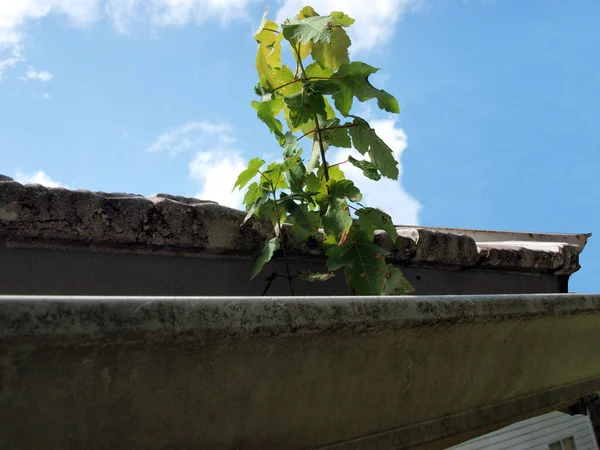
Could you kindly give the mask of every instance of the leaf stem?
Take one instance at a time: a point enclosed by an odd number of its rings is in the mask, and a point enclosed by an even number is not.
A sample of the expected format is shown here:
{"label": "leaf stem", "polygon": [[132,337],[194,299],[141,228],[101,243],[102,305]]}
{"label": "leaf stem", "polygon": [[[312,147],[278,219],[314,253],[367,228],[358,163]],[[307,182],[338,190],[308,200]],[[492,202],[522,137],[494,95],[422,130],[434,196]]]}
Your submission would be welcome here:
{"label": "leaf stem", "polygon": [[[345,124],[347,125],[333,126],[329,127],[321,128],[321,131],[337,129],[345,129],[361,125],[359,124]],[[299,140],[308,135],[317,131],[318,130],[314,129],[307,132],[298,138],[298,140]]]}
{"label": "leaf stem", "polygon": [[350,159],[346,159],[346,160],[341,162],[330,165],[329,168],[344,164],[350,161],[348,160]]}

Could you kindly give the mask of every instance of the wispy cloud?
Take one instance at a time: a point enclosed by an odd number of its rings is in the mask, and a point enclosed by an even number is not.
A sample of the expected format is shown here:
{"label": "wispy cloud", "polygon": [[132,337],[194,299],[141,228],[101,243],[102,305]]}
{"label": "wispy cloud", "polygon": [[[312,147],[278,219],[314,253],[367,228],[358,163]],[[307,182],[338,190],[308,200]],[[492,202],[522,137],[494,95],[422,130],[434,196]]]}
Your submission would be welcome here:
{"label": "wispy cloud", "polygon": [[224,122],[219,123],[215,123],[208,121],[191,121],[182,125],[171,128],[166,132],[159,135],[156,139],[146,150],[150,152],[166,152],[173,156],[184,151],[192,150],[200,148],[206,143],[207,139],[212,139],[222,145],[232,144],[235,140],[232,136],[232,129],[230,125]]}
{"label": "wispy cloud", "polygon": [[306,4],[310,4],[320,15],[328,14],[332,11],[341,11],[356,19],[355,23],[349,28],[348,32],[352,40],[351,50],[355,52],[367,52],[387,43],[393,35],[395,25],[406,12],[419,8],[425,0],[377,0],[369,2],[362,0],[313,0],[309,2],[305,0],[284,0],[276,15],[278,23],[282,23],[284,19],[295,16]]}
{"label": "wispy cloud", "polygon": [[245,167],[247,161],[234,146],[235,140],[233,128],[227,122],[195,121],[190,121],[184,124],[171,128],[167,132],[160,134],[157,138],[146,150],[152,152],[164,152],[172,156],[186,152],[192,154],[188,168],[189,178],[198,183],[199,187],[196,197],[207,200],[213,200],[225,206],[241,208],[242,204],[243,194],[237,191],[231,192],[238,175]]}
{"label": "wispy cloud", "polygon": [[53,74],[45,70],[41,71],[37,71],[32,67],[30,66],[27,71],[25,75],[22,79],[27,80],[38,80],[44,82],[48,82],[52,80],[54,76]]}
{"label": "wispy cloud", "polygon": [[0,0],[0,80],[4,71],[26,60],[23,45],[27,23],[56,15],[65,16],[74,27],[87,27],[103,19],[108,21],[120,32],[129,33],[134,25],[143,24],[155,27],[179,26],[191,23],[197,24],[216,19],[225,22],[235,19],[245,19],[247,15],[246,8],[252,0]]}
{"label": "wispy cloud", "polygon": [[28,173],[24,173],[19,171],[15,174],[14,179],[19,182],[23,184],[39,184],[48,187],[68,187],[62,183],[52,180],[50,176],[41,170],[36,171],[38,172]]}

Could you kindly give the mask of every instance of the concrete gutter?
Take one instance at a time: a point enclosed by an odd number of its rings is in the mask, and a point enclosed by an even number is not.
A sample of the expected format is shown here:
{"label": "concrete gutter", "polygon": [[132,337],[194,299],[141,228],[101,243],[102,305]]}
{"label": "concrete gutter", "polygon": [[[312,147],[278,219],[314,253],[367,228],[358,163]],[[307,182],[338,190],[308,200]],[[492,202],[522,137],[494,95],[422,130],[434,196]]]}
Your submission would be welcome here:
{"label": "concrete gutter", "polygon": [[0,297],[0,448],[161,449],[374,449],[443,448],[527,417],[563,407],[600,388],[600,295],[555,294],[516,296],[440,296],[372,298],[332,297],[230,298]]}

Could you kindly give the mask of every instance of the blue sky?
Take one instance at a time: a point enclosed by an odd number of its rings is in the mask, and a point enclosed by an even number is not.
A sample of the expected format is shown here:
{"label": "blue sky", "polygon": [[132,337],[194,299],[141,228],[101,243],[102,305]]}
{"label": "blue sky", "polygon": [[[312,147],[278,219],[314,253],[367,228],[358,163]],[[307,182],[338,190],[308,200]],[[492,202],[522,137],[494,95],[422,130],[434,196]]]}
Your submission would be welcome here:
{"label": "blue sky", "polygon": [[[600,3],[596,0],[377,0],[320,0],[309,2],[320,13],[341,9],[358,19],[351,33],[355,57],[382,69],[372,81],[397,96],[403,113],[395,118],[380,113],[366,105],[361,108],[401,159],[402,173],[400,183],[362,184],[369,204],[386,208],[400,224],[548,232],[591,232],[599,235],[591,238],[581,258],[582,270],[571,279],[571,290],[583,292],[599,291],[593,276],[600,266],[600,214],[595,204],[599,197],[598,164],[600,108]],[[149,194],[163,192],[207,198],[234,205],[240,198],[229,194],[232,181],[251,155],[272,155],[278,148],[264,125],[257,120],[249,103],[253,99],[255,42],[251,38],[267,3],[248,0],[14,0],[0,4],[0,172],[22,180],[65,185],[71,188]],[[271,16],[280,18],[295,13],[304,2],[286,0],[270,2]]]}

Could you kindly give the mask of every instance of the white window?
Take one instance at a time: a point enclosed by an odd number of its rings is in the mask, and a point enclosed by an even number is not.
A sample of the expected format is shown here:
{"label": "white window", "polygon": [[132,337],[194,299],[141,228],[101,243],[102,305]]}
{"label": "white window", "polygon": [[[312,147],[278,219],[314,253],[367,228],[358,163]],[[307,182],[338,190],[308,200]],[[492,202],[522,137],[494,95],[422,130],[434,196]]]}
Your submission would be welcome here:
{"label": "white window", "polygon": [[575,442],[573,437],[569,437],[559,441],[549,444],[549,450],[576,450]]}

